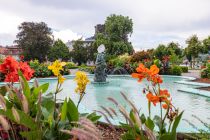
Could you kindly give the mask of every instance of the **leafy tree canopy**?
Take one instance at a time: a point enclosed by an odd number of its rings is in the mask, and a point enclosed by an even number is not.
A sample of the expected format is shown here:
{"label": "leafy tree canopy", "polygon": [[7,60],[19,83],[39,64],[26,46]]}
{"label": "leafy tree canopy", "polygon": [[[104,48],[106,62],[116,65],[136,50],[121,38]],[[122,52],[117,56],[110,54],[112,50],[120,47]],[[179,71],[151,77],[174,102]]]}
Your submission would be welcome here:
{"label": "leafy tree canopy", "polygon": [[206,54],[208,50],[209,52],[210,50],[210,36],[207,37],[207,38],[203,40],[203,43]]}
{"label": "leafy tree canopy", "polygon": [[133,31],[133,25],[132,18],[131,20],[128,16],[124,17],[126,16],[111,14],[113,15],[108,16],[105,22],[105,31],[110,41],[115,41],[113,42],[117,41],[115,42],[122,41],[127,42],[128,40],[128,35],[132,33]]}
{"label": "leafy tree canopy", "polygon": [[51,47],[53,41],[52,40],[52,33],[51,28],[48,27],[46,23],[42,22],[38,23],[34,22],[24,22],[17,28],[19,29],[19,33],[16,35],[17,39],[15,41],[18,45],[23,51],[23,55],[24,55],[26,60],[37,59],[42,62],[43,61],[46,59],[47,54],[49,51]]}
{"label": "leafy tree canopy", "polygon": [[188,45],[185,52],[186,52],[187,55],[189,56],[189,55],[193,57],[191,58],[195,58],[199,56],[197,55],[202,52],[204,48],[203,47],[201,42],[198,38],[197,35],[194,35],[192,36],[186,40],[186,44]]}
{"label": "leafy tree canopy", "polygon": [[65,61],[69,60],[70,56],[69,50],[67,46],[59,39],[57,40],[56,40],[49,52],[49,53],[48,57],[50,61],[55,61],[57,59],[61,59]]}
{"label": "leafy tree canopy", "polygon": [[106,53],[111,56],[116,56],[121,55],[127,53],[131,54],[133,53],[133,49],[132,45],[128,40],[128,36],[132,34],[133,30],[133,23],[131,18],[120,15],[117,15],[113,14],[106,18],[105,25],[105,33],[98,33],[96,36],[96,40],[94,43],[98,45],[103,44],[106,46]]}
{"label": "leafy tree canopy", "polygon": [[84,41],[83,43],[82,39],[78,39],[80,40],[76,40],[73,44],[73,49],[70,53],[72,58],[74,62],[79,64],[80,66],[82,63],[86,63],[87,61],[87,49],[88,48],[84,47]]}

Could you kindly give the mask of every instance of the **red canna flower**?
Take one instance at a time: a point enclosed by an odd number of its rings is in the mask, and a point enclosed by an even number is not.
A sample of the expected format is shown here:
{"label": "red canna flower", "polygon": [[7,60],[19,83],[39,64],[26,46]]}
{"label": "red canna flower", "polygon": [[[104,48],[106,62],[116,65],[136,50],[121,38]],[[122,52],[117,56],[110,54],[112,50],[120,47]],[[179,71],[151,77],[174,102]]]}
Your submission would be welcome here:
{"label": "red canna flower", "polygon": [[31,69],[29,65],[25,62],[17,62],[13,57],[9,56],[7,57],[6,58],[2,64],[0,64],[0,72],[4,74],[5,74],[5,78],[4,81],[7,82],[17,82],[19,79],[18,70],[20,70],[28,81],[29,80],[32,78],[34,71],[35,70]]}

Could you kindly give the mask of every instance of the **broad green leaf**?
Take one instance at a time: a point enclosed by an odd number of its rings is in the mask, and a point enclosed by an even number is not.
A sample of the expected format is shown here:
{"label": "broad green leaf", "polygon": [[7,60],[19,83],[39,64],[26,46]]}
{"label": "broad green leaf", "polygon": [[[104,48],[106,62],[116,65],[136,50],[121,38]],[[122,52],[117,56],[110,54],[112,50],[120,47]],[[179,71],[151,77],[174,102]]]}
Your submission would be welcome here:
{"label": "broad green leaf", "polygon": [[69,122],[76,121],[80,120],[79,119],[79,113],[77,108],[73,101],[69,98],[69,99],[67,103],[67,115]]}
{"label": "broad green leaf", "polygon": [[40,92],[44,93],[48,90],[49,84],[49,83],[45,83],[40,86],[36,88],[34,88],[33,92],[37,97],[39,93]]}
{"label": "broad green leaf", "polygon": [[158,139],[161,140],[172,140],[171,137],[171,135],[169,134],[164,134]]}
{"label": "broad green leaf", "polygon": [[61,111],[61,121],[64,121],[66,119],[67,113],[67,100],[66,98],[62,106]]}
{"label": "broad green leaf", "polygon": [[21,136],[25,137],[27,140],[42,140],[42,132],[40,130],[36,130],[34,131],[30,131],[20,132]]}
{"label": "broad green leaf", "polygon": [[143,113],[140,117],[142,123],[144,124],[146,122],[146,118],[144,114]]}
{"label": "broad green leaf", "polygon": [[88,119],[95,123],[96,122],[102,117],[98,115],[94,112],[88,115],[87,116]]}
{"label": "broad green leaf", "polygon": [[6,111],[2,110],[0,110],[0,114],[3,115],[4,115],[11,120],[19,124],[26,126],[26,127],[31,129],[32,130],[37,130],[38,128],[37,124],[35,123],[37,122],[34,122],[33,118],[32,118],[26,114],[22,111],[16,109],[17,112],[19,116],[20,120],[19,119],[18,123],[14,117],[13,113],[11,109],[7,109]]}
{"label": "broad green leaf", "polygon": [[151,117],[148,117],[145,123],[146,127],[147,126],[152,132],[155,126],[154,122],[149,118]]}
{"label": "broad green leaf", "polygon": [[180,121],[183,114],[183,110],[175,119],[174,123],[173,123],[171,135],[171,140],[175,140],[176,138],[176,130],[178,126]]}
{"label": "broad green leaf", "polygon": [[129,132],[124,133],[121,137],[122,140],[136,140],[135,136],[132,132],[128,131]]}
{"label": "broad green leaf", "polygon": [[23,75],[21,71],[19,69],[18,74],[21,78],[23,81],[23,88],[22,86],[23,90],[23,93],[29,101],[30,97],[30,88],[28,82],[24,76]]}
{"label": "broad green leaf", "polygon": [[50,113],[54,112],[54,97],[52,93],[48,93],[50,94],[46,94],[45,96],[42,96],[42,100],[41,105],[42,107],[46,108],[46,110]]}
{"label": "broad green leaf", "polygon": [[131,120],[135,123],[136,123],[136,121],[132,110],[131,110],[129,115]]}
{"label": "broad green leaf", "polygon": [[4,96],[5,96],[5,95],[7,92],[6,86],[1,86],[0,89],[0,94]]}

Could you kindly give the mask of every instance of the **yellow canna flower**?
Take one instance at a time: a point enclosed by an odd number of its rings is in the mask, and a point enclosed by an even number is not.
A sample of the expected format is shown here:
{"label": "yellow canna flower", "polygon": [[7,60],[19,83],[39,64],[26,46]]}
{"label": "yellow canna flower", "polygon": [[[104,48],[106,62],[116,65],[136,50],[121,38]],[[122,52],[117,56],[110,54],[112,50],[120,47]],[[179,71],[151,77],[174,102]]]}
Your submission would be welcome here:
{"label": "yellow canna flower", "polygon": [[59,60],[55,60],[57,61],[54,61],[52,65],[48,66],[48,69],[51,70],[52,70],[52,71],[55,76],[59,76],[60,75],[60,71],[63,70],[63,66],[67,65],[66,64],[65,62],[60,62]]}
{"label": "yellow canna flower", "polygon": [[78,71],[77,73],[76,71],[76,76],[74,80],[75,81],[77,82],[77,86],[75,90],[76,93],[84,94],[86,87],[86,85],[90,82],[87,76],[84,72]]}
{"label": "yellow canna flower", "polygon": [[65,78],[61,75],[59,75],[58,78],[58,82],[61,84],[67,79]]}

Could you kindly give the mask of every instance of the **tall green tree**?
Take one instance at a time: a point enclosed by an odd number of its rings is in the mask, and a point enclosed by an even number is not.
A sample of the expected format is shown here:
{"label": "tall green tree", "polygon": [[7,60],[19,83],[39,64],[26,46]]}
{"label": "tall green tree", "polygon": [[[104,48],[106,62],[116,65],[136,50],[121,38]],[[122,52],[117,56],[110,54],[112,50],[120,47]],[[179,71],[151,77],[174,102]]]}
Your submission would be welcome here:
{"label": "tall green tree", "polygon": [[113,14],[111,15],[106,18],[105,25],[105,31],[109,39],[109,40],[114,41],[122,41],[127,42],[128,40],[128,35],[131,35],[133,31],[133,24],[132,19],[131,19],[127,16],[117,15]]}
{"label": "tall green tree", "polygon": [[210,36],[207,37],[207,38],[203,40],[203,44],[205,52],[206,54],[209,50],[210,52]]}
{"label": "tall green tree", "polygon": [[60,59],[65,61],[69,60],[70,56],[69,50],[67,46],[59,39],[55,41],[49,52],[48,56],[49,60],[54,61],[57,59]]}
{"label": "tall green tree", "polygon": [[166,50],[168,54],[172,55],[173,54],[178,55],[176,56],[181,56],[182,54],[182,49],[178,46],[180,46],[179,43],[171,42],[167,45],[167,46]]}
{"label": "tall green tree", "polygon": [[83,43],[82,39],[80,39],[76,40],[73,44],[73,49],[70,53],[70,54],[72,58],[75,63],[78,63],[78,65],[82,65],[80,64],[85,63],[87,62],[87,57],[88,59],[87,54],[87,49],[88,48],[84,47],[84,41]]}
{"label": "tall green tree", "polygon": [[130,17],[124,17],[126,16],[112,14],[106,18],[105,25],[105,31],[104,33],[100,33],[96,35],[96,39],[95,44],[100,45],[100,44],[104,44],[106,47],[106,53],[111,56],[116,56],[127,53],[130,54],[132,54],[134,50],[132,45],[131,42],[128,41],[128,36],[132,34],[133,30],[133,24],[132,19],[128,18]]}
{"label": "tall green tree", "polygon": [[167,48],[167,46],[163,44],[159,44],[157,48],[155,49],[154,54],[155,57],[161,60],[163,59],[163,56],[170,55],[168,51],[166,50]]}
{"label": "tall green tree", "polygon": [[23,51],[23,55],[25,56],[25,60],[37,59],[42,62],[42,61],[46,60],[47,53],[48,53],[51,47],[53,41],[52,40],[52,32],[51,28],[48,27],[46,23],[42,22],[38,23],[34,22],[24,22],[17,28],[19,29],[19,33],[16,36],[17,40],[14,40]]}
{"label": "tall green tree", "polygon": [[191,67],[194,67],[194,63],[192,63],[196,60],[194,59],[197,58],[199,53],[203,52],[203,47],[201,42],[198,38],[197,35],[194,35],[192,36],[186,40],[186,44],[188,45],[185,52],[188,57],[190,56],[192,60],[191,63]]}

